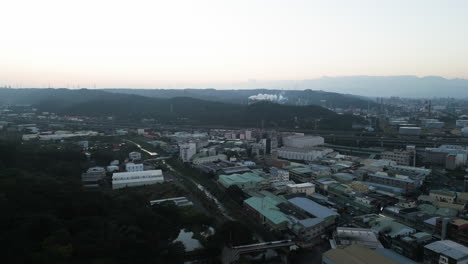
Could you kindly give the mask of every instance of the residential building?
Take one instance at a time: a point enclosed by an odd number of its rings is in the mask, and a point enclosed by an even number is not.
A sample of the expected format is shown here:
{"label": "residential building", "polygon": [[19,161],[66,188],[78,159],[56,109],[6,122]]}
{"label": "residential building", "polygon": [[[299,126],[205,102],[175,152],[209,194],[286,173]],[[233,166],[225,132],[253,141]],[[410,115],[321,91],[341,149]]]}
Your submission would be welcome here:
{"label": "residential building", "polygon": [[431,190],[429,194],[429,196],[434,198],[437,201],[450,203],[454,203],[457,196],[457,193],[452,191],[444,190]]}
{"label": "residential building", "polygon": [[287,187],[288,192],[291,193],[295,194],[298,193],[303,193],[307,195],[311,195],[311,194],[315,193],[315,185],[311,183],[302,183],[298,184],[288,184]]}
{"label": "residential building", "polygon": [[278,181],[288,181],[290,180],[290,176],[289,171],[276,168],[277,167],[273,167],[271,168],[270,169],[270,179],[274,179]]}
{"label": "residential building", "polygon": [[190,142],[192,143],[184,143],[179,145],[180,151],[180,159],[184,162],[190,162],[192,156],[196,154],[196,143]]}
{"label": "residential building", "polygon": [[402,165],[407,166],[412,165],[412,159],[413,161],[412,153],[408,151],[404,150],[395,150],[393,151],[386,151],[381,153],[381,158],[383,159],[395,161],[398,165]]}
{"label": "residential building", "polygon": [[161,170],[149,170],[145,171],[124,172],[114,173],[112,177],[112,188],[115,189],[145,185],[160,183],[164,182],[164,178]]}

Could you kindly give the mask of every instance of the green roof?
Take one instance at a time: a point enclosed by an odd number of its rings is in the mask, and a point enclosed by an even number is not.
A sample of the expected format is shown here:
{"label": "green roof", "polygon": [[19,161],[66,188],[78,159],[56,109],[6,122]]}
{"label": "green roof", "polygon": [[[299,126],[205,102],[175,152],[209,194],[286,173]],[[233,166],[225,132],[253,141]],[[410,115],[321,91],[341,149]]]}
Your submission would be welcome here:
{"label": "green roof", "polygon": [[261,198],[257,197],[252,197],[244,201],[244,202],[261,214],[267,219],[271,222],[276,225],[286,222],[289,222],[289,220],[280,210],[277,206],[280,202],[270,197],[265,197]]}
{"label": "green roof", "polygon": [[373,227],[372,225],[372,230],[374,230],[380,233],[383,233],[390,236],[391,237],[396,237],[394,236],[410,233],[415,231],[415,230],[407,226],[392,220],[385,220],[377,222]]}
{"label": "green roof", "polygon": [[261,177],[254,173],[249,172],[247,173],[240,174],[224,175],[220,175],[219,177],[219,181],[228,186],[240,184],[251,183],[253,182],[256,183],[264,181],[265,179]]}

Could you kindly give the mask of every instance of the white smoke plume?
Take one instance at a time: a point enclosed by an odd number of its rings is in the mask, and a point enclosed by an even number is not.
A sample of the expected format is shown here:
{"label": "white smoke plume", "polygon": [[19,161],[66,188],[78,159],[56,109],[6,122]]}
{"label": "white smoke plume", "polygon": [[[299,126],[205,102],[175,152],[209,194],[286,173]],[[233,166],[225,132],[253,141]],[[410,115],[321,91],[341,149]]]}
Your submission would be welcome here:
{"label": "white smoke plume", "polygon": [[255,100],[259,101],[264,100],[275,102],[282,102],[286,100],[287,100],[287,98],[280,94],[279,95],[273,94],[265,94],[259,93],[259,94],[248,97],[249,100]]}

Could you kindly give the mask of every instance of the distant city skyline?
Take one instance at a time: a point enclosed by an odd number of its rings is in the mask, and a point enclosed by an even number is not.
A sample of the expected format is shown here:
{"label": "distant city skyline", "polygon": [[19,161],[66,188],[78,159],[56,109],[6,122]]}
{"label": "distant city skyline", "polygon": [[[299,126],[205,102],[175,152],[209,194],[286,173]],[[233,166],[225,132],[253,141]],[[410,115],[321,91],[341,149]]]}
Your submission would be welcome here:
{"label": "distant city skyline", "polygon": [[422,0],[406,1],[402,0],[316,1],[301,0],[291,1],[259,1],[247,0],[225,1],[96,1],[21,0],[0,2],[2,32],[0,36],[0,86],[24,87],[87,88],[234,88],[239,84],[251,84],[256,89],[255,81],[264,82],[272,81],[318,79],[324,76],[391,76],[410,75],[468,79],[468,1]]}

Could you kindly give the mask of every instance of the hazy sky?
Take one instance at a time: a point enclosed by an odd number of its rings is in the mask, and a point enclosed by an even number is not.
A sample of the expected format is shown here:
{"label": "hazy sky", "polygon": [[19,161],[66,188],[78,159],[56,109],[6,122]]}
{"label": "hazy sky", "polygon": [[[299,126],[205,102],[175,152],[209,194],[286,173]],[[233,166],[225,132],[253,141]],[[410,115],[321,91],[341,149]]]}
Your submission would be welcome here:
{"label": "hazy sky", "polygon": [[249,79],[266,80],[295,80],[344,75],[437,75],[450,78],[468,78],[468,0],[325,0],[321,1],[307,0],[231,0],[188,0],[184,1],[172,0],[129,1],[109,0],[5,0],[0,2],[0,85],[45,87],[49,85],[56,87],[92,87],[95,83],[98,88],[109,87],[166,88],[172,85],[192,85],[206,83],[244,82]]}

